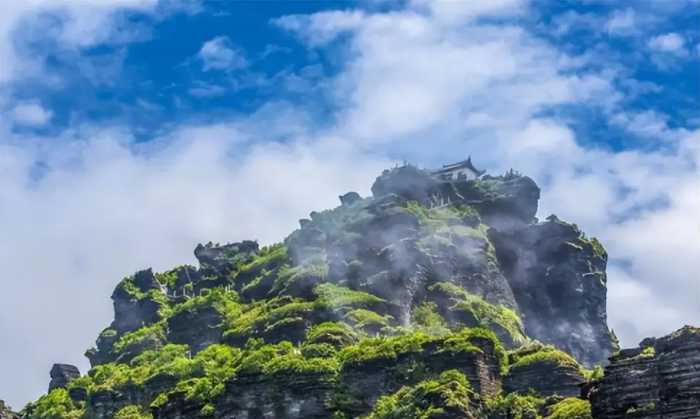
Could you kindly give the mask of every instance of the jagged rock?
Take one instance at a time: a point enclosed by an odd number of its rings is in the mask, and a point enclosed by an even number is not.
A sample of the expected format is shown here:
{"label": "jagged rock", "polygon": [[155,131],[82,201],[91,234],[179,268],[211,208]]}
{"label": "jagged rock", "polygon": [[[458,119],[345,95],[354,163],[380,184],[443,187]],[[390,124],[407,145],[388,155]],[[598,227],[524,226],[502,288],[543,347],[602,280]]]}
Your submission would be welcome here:
{"label": "jagged rock", "polygon": [[540,189],[531,178],[510,173],[505,176],[495,177],[487,175],[478,180],[455,183],[456,190],[466,203],[475,207],[487,223],[494,228],[504,231],[535,221],[535,215],[537,211],[540,194]]}
{"label": "jagged rock", "polygon": [[222,316],[217,310],[211,307],[204,307],[199,309],[183,311],[174,315],[168,319],[168,340],[175,343],[187,344],[195,353],[203,349],[212,344],[221,342],[222,336]]}
{"label": "jagged rock", "polygon": [[607,419],[626,418],[683,419],[700,418],[700,328],[686,326],[671,334],[658,339],[644,339],[639,348],[624,350],[612,357],[603,377],[589,393],[595,418]]}
{"label": "jagged rock", "polygon": [[380,396],[395,392],[405,385],[414,384],[427,377],[436,375],[443,371],[454,369],[464,374],[468,379],[473,389],[483,397],[494,397],[501,389],[501,373],[495,349],[490,341],[480,339],[479,344],[480,350],[468,353],[453,354],[439,350],[438,346],[428,346],[424,352],[419,354],[411,353],[402,355],[393,360],[379,360],[347,368],[342,371],[339,381],[341,387],[340,392],[352,402],[341,407],[355,417],[360,417],[369,412]]}
{"label": "jagged rock", "polygon": [[0,400],[0,419],[19,419],[20,416],[16,413],[11,410],[9,406],[7,406],[3,400]]}
{"label": "jagged rock", "polygon": [[69,382],[76,378],[80,377],[80,373],[77,367],[67,364],[54,364],[50,372],[51,380],[49,384],[49,391],[58,388],[65,388]]}
{"label": "jagged rock", "polygon": [[139,271],[134,274],[134,284],[138,287],[140,291],[145,293],[153,289],[161,289],[161,287],[154,276],[151,267],[150,269]]}
{"label": "jagged rock", "polygon": [[112,296],[115,314],[115,318],[111,327],[121,333],[132,331],[137,329],[145,325],[157,322],[160,318],[160,303],[148,298],[138,299],[131,295],[126,295],[121,292],[115,291]]}
{"label": "jagged rock", "polygon": [[[614,349],[614,340],[607,328],[605,308],[605,249],[574,226],[552,217],[541,223],[535,219],[540,190],[531,179],[511,172],[503,176],[439,176],[406,165],[383,173],[372,186],[373,197],[363,198],[353,192],[340,196],[341,205],[333,209],[313,212],[281,243],[261,248],[253,240],[221,245],[198,245],[194,252],[200,267],[182,266],[159,274],[147,269],[121,281],[113,293],[115,319],[87,353],[94,370],[63,392],[52,394],[72,416],[103,418],[139,412],[159,418],[309,418],[358,417],[384,410],[382,403],[406,404],[422,415],[429,405],[443,410],[442,418],[485,418],[491,402],[506,394],[537,392],[531,414],[549,415],[548,410],[581,390],[594,394],[599,388],[585,382],[579,362],[553,347],[532,343],[531,337],[565,350],[587,365],[603,361]],[[649,340],[643,344],[664,347],[661,340]],[[622,357],[637,356],[639,351],[622,351]],[[510,405],[497,418],[509,418]]]}
{"label": "jagged rock", "polygon": [[362,199],[360,195],[356,192],[349,192],[345,194],[338,197],[341,203],[341,205],[351,205],[356,202]]}
{"label": "jagged rock", "polygon": [[199,262],[204,275],[211,275],[224,274],[234,269],[236,263],[247,259],[259,251],[259,244],[255,241],[245,240],[245,241],[223,245],[215,245],[210,242],[205,245],[199,244],[194,251],[195,256]]}
{"label": "jagged rock", "polygon": [[494,241],[498,258],[523,316],[526,334],[545,343],[550,343],[570,353],[586,366],[604,363],[607,358],[616,348],[616,343],[607,326],[606,301],[606,273],[607,255],[596,239],[586,239],[576,225],[565,223],[550,217],[549,221],[530,225],[507,233],[493,231],[491,236]]}
{"label": "jagged rock", "polygon": [[551,362],[536,362],[526,366],[512,370],[504,378],[503,385],[504,391],[508,393],[515,392],[526,395],[534,391],[537,395],[546,396],[558,395],[561,396],[578,396],[580,393],[580,388],[585,380],[579,369],[574,366],[564,364],[564,365]]}

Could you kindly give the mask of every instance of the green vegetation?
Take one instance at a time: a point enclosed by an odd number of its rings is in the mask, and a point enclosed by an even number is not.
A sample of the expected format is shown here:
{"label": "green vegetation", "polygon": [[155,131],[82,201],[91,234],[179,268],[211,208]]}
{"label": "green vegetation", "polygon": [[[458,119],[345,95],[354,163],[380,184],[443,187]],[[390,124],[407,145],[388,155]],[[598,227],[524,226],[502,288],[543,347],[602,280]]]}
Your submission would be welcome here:
{"label": "green vegetation", "polygon": [[453,417],[471,417],[469,402],[473,395],[470,384],[463,374],[455,370],[444,371],[436,380],[426,380],[410,387],[404,387],[392,395],[384,396],[378,400],[373,410],[367,419],[423,419]]}
{"label": "green vegetation", "polygon": [[588,401],[576,398],[570,397],[559,402],[548,408],[548,414],[547,419],[592,419],[591,407]]}
{"label": "green vegetation", "polygon": [[421,352],[424,344],[432,340],[428,335],[420,332],[414,332],[405,335],[390,337],[365,338],[358,343],[344,348],[340,352],[339,357],[344,366],[357,365],[379,360],[395,360],[400,354]]}
{"label": "green vegetation", "polygon": [[580,364],[570,355],[550,345],[544,345],[538,342],[535,342],[522,347],[510,354],[510,363],[509,370],[513,370],[525,367],[535,363],[547,363],[555,366],[570,367],[578,370],[584,375],[584,371]]}
{"label": "green vegetation", "polygon": [[66,389],[60,388],[53,390],[40,398],[34,403],[29,404],[23,411],[27,417],[34,419],[78,419],[82,417],[84,413],[83,407],[76,404],[71,400]]}
{"label": "green vegetation", "polygon": [[651,358],[655,357],[656,353],[655,349],[653,346],[649,346],[645,348],[644,348],[641,353],[640,356],[643,357],[648,358],[652,357]]}
{"label": "green vegetation", "polygon": [[534,395],[523,395],[515,393],[504,395],[500,393],[497,397],[491,398],[486,400],[486,410],[490,417],[517,419],[541,418],[539,414],[546,400]]}
{"label": "green vegetation", "polygon": [[434,302],[423,302],[414,308],[412,315],[412,323],[414,328],[431,336],[443,336],[449,333],[449,329],[446,320],[438,313],[437,306]]}
{"label": "green vegetation", "polygon": [[588,241],[592,247],[596,255],[601,258],[605,258],[607,257],[607,253],[605,249],[598,239],[594,237],[594,238],[589,239]]}
{"label": "green vegetation", "polygon": [[114,419],[152,419],[153,416],[149,412],[145,412],[142,407],[135,405],[130,405],[121,409],[114,415]]}
{"label": "green vegetation", "polygon": [[600,365],[596,365],[592,370],[584,369],[583,370],[584,377],[589,381],[593,381],[602,379],[604,375],[604,368]]}
{"label": "green vegetation", "polygon": [[281,267],[274,282],[270,292],[273,295],[290,295],[294,296],[295,292],[302,293],[311,289],[326,278],[328,273],[328,266],[325,260],[316,260],[292,267],[285,265]]}
{"label": "green vegetation", "polygon": [[119,353],[123,352],[129,348],[138,345],[149,345],[151,350],[158,346],[162,346],[166,339],[165,332],[165,322],[161,321],[152,325],[143,327],[135,331],[124,334],[114,343],[113,350]]}
{"label": "green vegetation", "polygon": [[482,328],[465,328],[447,337],[442,343],[442,347],[439,351],[450,352],[473,352],[477,351],[482,352],[481,347],[484,341],[488,341],[492,345],[502,373],[506,371],[508,364],[508,357],[504,348],[497,336],[490,330]]}
{"label": "green vegetation", "polygon": [[[436,295],[448,297],[451,304],[448,310],[456,314],[458,319],[459,317],[473,318],[480,327],[492,329],[500,333],[506,333],[516,346],[518,346],[526,342],[526,338],[524,334],[522,322],[518,315],[512,310],[506,307],[499,305],[490,304],[480,297],[467,292],[453,283],[445,282],[438,282],[428,287],[428,291]],[[473,326],[469,324],[458,324],[456,327]]]}
{"label": "green vegetation", "polygon": [[238,267],[238,273],[243,272],[258,271],[264,268],[271,269],[281,266],[289,262],[286,245],[280,243],[269,246],[263,247],[249,262],[240,264]]}
{"label": "green vegetation", "polygon": [[348,312],[345,317],[351,323],[358,329],[367,332],[372,331],[370,330],[378,331],[389,326],[393,319],[393,317],[389,315],[381,315],[373,311],[362,309],[356,309]]}
{"label": "green vegetation", "polygon": [[223,288],[215,288],[204,292],[198,296],[189,299],[183,303],[176,305],[172,311],[173,315],[186,311],[195,311],[204,307],[212,307],[226,319],[236,318],[240,314],[242,310],[238,295],[233,291],[227,290]]}
{"label": "green vegetation", "polygon": [[337,348],[355,343],[358,339],[358,335],[350,326],[345,323],[333,322],[326,322],[314,326],[307,331],[306,338],[306,344],[329,344]]}
{"label": "green vegetation", "polygon": [[315,287],[314,291],[318,298],[317,304],[333,309],[342,307],[363,308],[370,308],[385,301],[381,298],[365,292],[357,291],[331,283],[324,283]]}

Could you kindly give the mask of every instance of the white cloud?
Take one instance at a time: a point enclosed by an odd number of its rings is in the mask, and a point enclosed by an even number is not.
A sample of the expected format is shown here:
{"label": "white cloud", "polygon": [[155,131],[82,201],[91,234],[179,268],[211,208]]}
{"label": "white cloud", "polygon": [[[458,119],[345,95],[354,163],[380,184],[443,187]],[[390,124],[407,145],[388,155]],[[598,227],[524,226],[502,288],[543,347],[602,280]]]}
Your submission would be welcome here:
{"label": "white cloud", "polygon": [[654,51],[669,53],[677,55],[684,55],[688,52],[685,49],[685,39],[677,33],[666,33],[668,34],[659,35],[650,39],[648,42],[648,47]]}
{"label": "white cloud", "polygon": [[428,9],[436,20],[449,23],[462,23],[469,20],[477,18],[492,17],[517,16],[525,11],[526,0],[505,0],[471,1],[435,0],[411,0],[411,4],[418,9]]}
{"label": "white cloud", "polygon": [[248,62],[241,50],[233,45],[231,41],[228,37],[220,36],[212,39],[204,43],[197,56],[202,60],[204,71],[215,70],[235,70],[244,68],[248,66]]}
{"label": "white cloud", "polygon": [[298,35],[309,45],[315,47],[322,47],[335,40],[340,34],[347,33],[356,29],[363,21],[365,17],[365,13],[358,11],[328,11],[309,15],[293,15],[283,16],[273,20],[273,23],[282,28],[293,32]]}
{"label": "white cloud", "polygon": [[638,25],[642,22],[638,22],[639,18],[635,10],[631,8],[629,8],[622,10],[615,10],[608,19],[605,24],[605,28],[609,34],[614,35],[622,36],[634,34],[638,32]]}
{"label": "white cloud", "polygon": [[42,126],[48,123],[54,114],[50,111],[45,109],[41,104],[34,102],[24,102],[16,105],[10,112],[13,120],[15,124],[25,126]]}
{"label": "white cloud", "polygon": [[671,129],[668,124],[668,116],[655,111],[642,111],[640,112],[621,112],[611,115],[610,120],[611,123],[618,126],[639,137],[652,140],[659,140],[672,141],[677,140],[682,136],[687,134],[687,131],[683,129]]}
{"label": "white cloud", "polygon": [[88,0],[77,3],[69,0],[29,0],[21,1],[4,2],[2,13],[0,17],[0,60],[3,64],[0,68],[0,83],[7,82],[16,77],[25,77],[28,72],[37,73],[39,64],[33,61],[31,56],[24,56],[15,49],[14,34],[22,20],[42,12],[48,12],[61,13],[63,20],[60,29],[54,28],[56,40],[66,47],[84,47],[109,39],[115,35],[117,28],[111,18],[114,11],[120,9],[127,9],[145,11],[153,11],[157,5],[157,0]]}

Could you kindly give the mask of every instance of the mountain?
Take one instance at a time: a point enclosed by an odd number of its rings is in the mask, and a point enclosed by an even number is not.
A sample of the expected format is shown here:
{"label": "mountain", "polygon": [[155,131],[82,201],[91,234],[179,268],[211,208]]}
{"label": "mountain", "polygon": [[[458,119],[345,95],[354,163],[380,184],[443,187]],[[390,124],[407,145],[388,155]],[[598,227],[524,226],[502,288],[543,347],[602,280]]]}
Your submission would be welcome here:
{"label": "mountain", "polygon": [[283,242],[261,248],[256,241],[198,245],[194,251],[199,267],[184,265],[159,274],[147,269],[123,279],[113,292],[114,320],[87,352],[92,368],[85,376],[70,365],[56,364],[51,372],[50,392],[20,412],[25,418],[340,418],[566,418],[615,417],[693,418],[693,409],[700,409],[700,364],[698,358],[698,329],[686,328],[667,338],[644,341],[640,349],[619,351],[615,336],[606,325],[606,251],[596,239],[587,237],[577,226],[552,216],[541,222],[535,216],[541,191],[532,179],[510,171],[502,176],[483,175],[467,161],[432,172],[408,165],[383,171],[372,186],[372,196],[364,198],[352,191],[341,196],[338,208],[312,213]]}

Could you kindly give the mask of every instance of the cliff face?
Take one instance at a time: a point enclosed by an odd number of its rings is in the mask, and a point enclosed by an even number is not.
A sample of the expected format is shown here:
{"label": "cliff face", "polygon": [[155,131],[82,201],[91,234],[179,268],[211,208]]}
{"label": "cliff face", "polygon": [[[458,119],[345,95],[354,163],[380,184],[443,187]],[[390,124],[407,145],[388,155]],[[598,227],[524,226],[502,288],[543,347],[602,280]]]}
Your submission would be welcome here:
{"label": "cliff face", "polygon": [[4,401],[0,399],[0,419],[18,419],[19,417],[16,413],[12,412],[8,406],[6,406]]}
{"label": "cliff face", "polygon": [[639,348],[622,350],[612,358],[603,378],[589,390],[595,416],[602,418],[650,418],[681,419],[700,418],[700,328],[687,326],[670,335],[657,339],[649,338],[641,342]]}
{"label": "cliff face", "polygon": [[282,243],[261,248],[254,241],[217,245],[198,245],[194,252],[200,267],[182,266],[166,272],[140,271],[120,282],[112,295],[115,317],[87,353],[93,369],[79,378],[71,368],[60,367],[49,394],[24,409],[23,417],[170,418],[212,417],[221,418],[587,418],[591,416],[589,402],[577,397],[592,373],[583,367],[604,363],[617,347],[606,324],[606,251],[576,227],[553,217],[542,223],[535,219],[540,190],[531,179],[515,174],[471,180],[444,181],[411,166],[385,171],[372,186],[373,197],[363,198],[352,192],[341,196],[339,208],[311,213]]}

